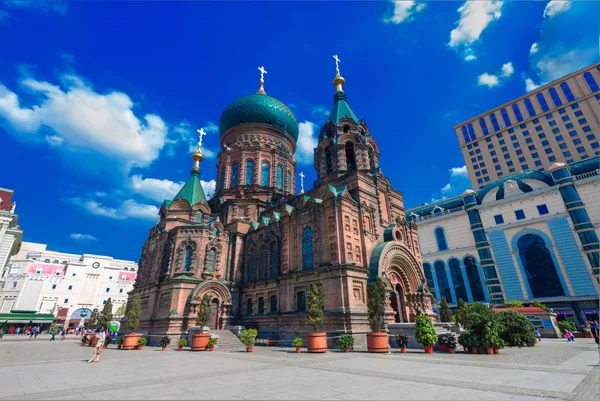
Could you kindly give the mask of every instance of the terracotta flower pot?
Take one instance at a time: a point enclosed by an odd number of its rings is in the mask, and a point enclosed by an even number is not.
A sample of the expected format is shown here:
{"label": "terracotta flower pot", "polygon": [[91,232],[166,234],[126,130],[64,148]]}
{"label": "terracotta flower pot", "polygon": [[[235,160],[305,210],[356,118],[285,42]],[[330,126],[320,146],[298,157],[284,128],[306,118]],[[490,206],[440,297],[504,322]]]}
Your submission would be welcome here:
{"label": "terracotta flower pot", "polygon": [[487,354],[493,354],[494,352],[493,348],[486,348]]}
{"label": "terracotta flower pot", "polygon": [[478,352],[477,348],[472,348],[471,351],[472,354],[478,354]]}
{"label": "terracotta flower pot", "polygon": [[141,345],[137,345],[136,349],[137,347],[137,350],[142,350],[143,348],[143,346]]}
{"label": "terracotta flower pot", "polygon": [[214,351],[215,347],[214,349],[214,346],[210,346],[209,349],[210,352]]}
{"label": "terracotta flower pot", "polygon": [[130,350],[136,348],[137,346],[138,340],[143,336],[140,334],[128,334],[124,336],[124,339],[122,347],[122,348],[126,350]]}
{"label": "terracotta flower pot", "polygon": [[533,343],[529,343],[528,342],[527,347],[532,347],[535,345]]}
{"label": "terracotta flower pot", "polygon": [[406,347],[402,347],[404,348],[401,348],[401,353],[406,353],[407,352],[407,348]]}
{"label": "terracotta flower pot", "polygon": [[209,340],[210,338],[210,334],[206,333],[208,334],[196,334],[192,335],[191,348],[192,351],[204,351],[207,349]]}
{"label": "terracotta flower pot", "polygon": [[431,354],[432,352],[433,354],[433,346],[425,345],[424,344],[424,349],[425,353]]}
{"label": "terracotta flower pot", "polygon": [[344,348],[343,351],[344,353],[348,353],[349,352],[349,348]]}
{"label": "terracotta flower pot", "polygon": [[165,346],[163,346],[162,349],[162,351],[166,351],[167,347]]}
{"label": "terracotta flower pot", "polygon": [[296,348],[296,353],[300,353],[301,352],[301,348],[299,347]]}
{"label": "terracotta flower pot", "polygon": [[323,353],[327,351],[327,340],[326,333],[308,333],[307,336],[307,349],[309,353]]}
{"label": "terracotta flower pot", "polygon": [[448,348],[448,352],[451,354],[455,354],[455,349],[453,348]]}
{"label": "terracotta flower pot", "polygon": [[179,345],[178,350],[180,353],[183,349],[183,347],[181,346],[180,347]]}
{"label": "terracotta flower pot", "polygon": [[367,334],[367,342],[368,352],[373,353],[387,353],[389,350],[389,345],[388,334],[384,332],[372,332]]}
{"label": "terracotta flower pot", "polygon": [[449,350],[448,349],[447,345],[443,344],[439,344],[439,348],[441,352],[445,352]]}
{"label": "terracotta flower pot", "polygon": [[246,351],[249,352],[253,352],[253,347],[246,347]]}
{"label": "terracotta flower pot", "polygon": [[500,350],[498,349],[494,349],[493,352],[494,350],[494,354],[500,354]]}

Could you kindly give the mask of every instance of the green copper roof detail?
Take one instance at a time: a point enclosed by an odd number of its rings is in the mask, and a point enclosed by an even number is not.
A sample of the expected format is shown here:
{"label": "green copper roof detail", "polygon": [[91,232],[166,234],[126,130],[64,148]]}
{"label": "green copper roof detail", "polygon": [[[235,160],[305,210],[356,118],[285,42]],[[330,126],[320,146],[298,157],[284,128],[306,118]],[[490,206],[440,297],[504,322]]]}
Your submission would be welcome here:
{"label": "green copper roof detail", "polygon": [[268,124],[275,126],[292,136],[296,141],[298,137],[298,123],[292,111],[283,103],[276,99],[261,93],[238,98],[228,105],[221,114],[219,125],[219,130],[221,134],[233,127],[243,124],[253,123]]}
{"label": "green copper roof detail", "polygon": [[281,213],[275,212],[273,212],[273,219],[277,222],[281,221],[280,220]]}
{"label": "green copper roof detail", "polygon": [[340,120],[344,118],[351,118],[357,125],[359,122],[359,120],[352,110],[348,104],[346,100],[346,94],[343,92],[337,92],[334,96],[334,105],[328,118],[328,121],[333,123],[337,125]]}
{"label": "green copper roof detail", "polygon": [[268,217],[262,216],[261,219],[262,224],[266,226],[268,226],[270,224],[270,220],[272,220]]}
{"label": "green copper roof detail", "polygon": [[286,213],[287,211],[288,216],[292,214],[295,209],[293,206],[289,205],[286,204],[285,207]]}
{"label": "green copper roof detail", "polygon": [[334,196],[336,198],[340,197],[344,191],[346,187],[346,185],[344,184],[337,188],[330,184],[328,184],[328,188],[330,191]]}
{"label": "green copper roof detail", "polygon": [[173,200],[174,201],[181,199],[184,199],[188,201],[191,206],[197,203],[203,201],[207,201],[200,181],[200,172],[196,170],[191,170],[190,177]]}

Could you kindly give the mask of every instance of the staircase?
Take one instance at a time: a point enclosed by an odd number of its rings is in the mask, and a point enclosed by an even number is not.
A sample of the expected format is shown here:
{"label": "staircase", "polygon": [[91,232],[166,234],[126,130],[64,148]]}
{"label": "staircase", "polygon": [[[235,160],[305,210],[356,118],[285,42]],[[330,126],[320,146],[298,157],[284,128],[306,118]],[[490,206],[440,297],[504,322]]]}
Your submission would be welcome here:
{"label": "staircase", "polygon": [[233,351],[244,350],[245,347],[238,337],[229,330],[210,330],[210,335],[218,335],[218,341],[215,351]]}

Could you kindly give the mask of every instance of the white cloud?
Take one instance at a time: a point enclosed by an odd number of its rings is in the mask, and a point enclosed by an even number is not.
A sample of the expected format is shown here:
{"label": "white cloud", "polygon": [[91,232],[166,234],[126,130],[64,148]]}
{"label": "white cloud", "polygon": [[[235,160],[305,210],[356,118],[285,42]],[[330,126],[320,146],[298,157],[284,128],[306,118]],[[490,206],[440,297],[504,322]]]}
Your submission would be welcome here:
{"label": "white cloud", "polygon": [[393,14],[383,20],[387,23],[399,24],[403,22],[407,22],[412,20],[416,14],[422,11],[426,6],[426,4],[410,0],[405,0],[401,1],[392,1],[394,7]]}
{"label": "white cloud", "polygon": [[85,243],[93,241],[97,241],[97,238],[92,235],[88,234],[77,233],[73,233],[69,235],[69,238],[73,240]]}
{"label": "white cloud", "polygon": [[462,49],[466,54],[465,61],[471,61],[475,55],[472,46],[480,37],[483,32],[491,22],[500,18],[502,14],[501,10],[503,5],[503,1],[497,0],[489,1],[467,1],[457,10],[460,14],[460,18],[457,23],[457,27],[451,31],[450,36],[449,46],[456,49]]}
{"label": "white cloud", "polygon": [[462,194],[466,189],[470,188],[470,183],[467,169],[466,165],[461,167],[454,167],[448,170],[450,174],[449,182],[440,189],[439,193],[432,195],[432,202],[437,202],[437,201]]}
{"label": "white cloud", "polygon": [[314,150],[317,145],[317,140],[315,133],[318,128],[313,122],[306,121],[299,123],[299,133],[295,158],[299,164],[308,165],[312,164],[314,159]]}
{"label": "white cloud", "polygon": [[530,51],[530,55],[533,54],[537,53],[539,50],[539,46],[537,42],[531,45]]}
{"label": "white cloud", "polygon": [[544,10],[544,18],[550,18],[566,11],[571,7],[571,1],[551,0],[553,1],[548,2]]}
{"label": "white cloud", "polygon": [[166,179],[144,178],[140,175],[135,175],[130,178],[130,184],[132,189],[137,193],[147,198],[158,202],[162,202],[166,199],[172,199],[179,191],[184,184],[184,182],[177,183]]}
{"label": "white cloud", "polygon": [[111,218],[118,220],[122,220],[130,218],[149,220],[158,220],[158,216],[159,208],[153,205],[141,204],[132,199],[125,200],[118,208],[111,207],[90,199],[86,200],[81,198],[71,198],[70,201],[84,210],[93,215]]}
{"label": "white cloud", "polygon": [[477,57],[473,54],[467,54],[464,59],[466,61],[472,61],[477,59]]}
{"label": "white cloud", "polygon": [[498,85],[499,84],[499,80],[497,76],[486,73],[482,73],[478,78],[478,84],[481,86],[486,86],[490,87],[490,88]]}
{"label": "white cloud", "polygon": [[[188,153],[192,153],[196,151],[199,138],[199,135],[196,128],[194,128],[188,121],[184,120],[173,127],[173,132],[178,135],[177,139],[172,139],[168,140],[168,153],[170,157],[176,155],[175,146],[179,143],[187,143],[188,147],[187,149]],[[219,152],[207,147],[207,137],[217,134],[219,133],[217,124],[211,121],[207,121],[202,127],[207,134],[207,136],[203,137],[202,152],[206,159],[215,159],[218,153]]]}
{"label": "white cloud", "polygon": [[48,13],[49,12],[55,12],[62,15],[66,14],[67,10],[67,6],[65,1],[59,0],[44,1],[34,0],[4,0],[3,3],[6,7],[15,9],[17,8],[26,9],[37,10]]}
{"label": "white cloud", "polygon": [[62,145],[64,141],[62,138],[56,135],[46,135],[45,138],[49,146],[54,148]]}
{"label": "white cloud", "polygon": [[534,81],[530,78],[525,78],[524,80],[527,92],[530,92],[534,90],[543,85],[543,83],[539,84],[539,85],[534,83]]}
{"label": "white cloud", "polygon": [[501,69],[501,76],[503,77],[507,77],[511,76],[514,72],[514,68],[511,61],[508,63],[504,64]]}
{"label": "white cloud", "polygon": [[129,199],[122,203],[119,209],[120,214],[126,218],[136,218],[150,220],[158,220],[159,216],[158,215],[159,211],[158,207],[153,205],[141,204],[131,199]]}
{"label": "white cloud", "polygon": [[323,106],[317,105],[318,106],[313,106],[312,111],[311,109],[312,113],[313,114],[317,117],[324,117],[322,116],[328,117],[330,113],[330,109],[327,108]]}
{"label": "white cloud", "polygon": [[205,194],[207,198],[208,199],[214,195],[216,186],[216,182],[215,180],[205,181],[201,180],[201,184]]}
{"label": "white cloud", "polygon": [[543,81],[548,82],[557,79],[574,72],[583,67],[594,62],[594,58],[598,56],[598,49],[585,49],[569,50],[565,49],[561,52],[551,52],[547,53],[539,59],[535,65],[538,75]]}

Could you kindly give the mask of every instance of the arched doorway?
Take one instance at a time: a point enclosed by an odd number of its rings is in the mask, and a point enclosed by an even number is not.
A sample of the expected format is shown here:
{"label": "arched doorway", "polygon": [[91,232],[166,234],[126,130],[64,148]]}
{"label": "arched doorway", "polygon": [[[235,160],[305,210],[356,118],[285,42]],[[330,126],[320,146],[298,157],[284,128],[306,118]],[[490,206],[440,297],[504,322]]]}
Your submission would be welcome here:
{"label": "arched doorway", "polygon": [[406,314],[404,298],[404,291],[401,285],[398,283],[393,286],[390,295],[391,306],[395,313],[395,322],[398,323],[407,322],[405,314]]}
{"label": "arched doorway", "polygon": [[211,302],[211,316],[208,325],[210,329],[218,329],[219,307],[219,303],[218,299],[214,298]]}
{"label": "arched doorway", "polygon": [[550,251],[546,245],[545,241],[539,236],[534,234],[526,234],[519,238],[517,245],[521,262],[533,297],[541,297],[564,296],[565,294],[563,287]]}

